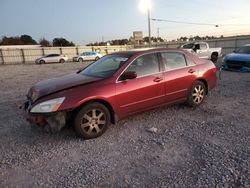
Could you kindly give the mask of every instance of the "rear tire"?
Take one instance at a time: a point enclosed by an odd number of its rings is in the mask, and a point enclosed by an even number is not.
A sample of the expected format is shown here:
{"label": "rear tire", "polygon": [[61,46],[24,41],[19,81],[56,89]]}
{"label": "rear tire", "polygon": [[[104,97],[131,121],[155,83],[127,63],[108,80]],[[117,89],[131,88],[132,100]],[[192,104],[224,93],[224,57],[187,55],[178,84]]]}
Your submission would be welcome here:
{"label": "rear tire", "polygon": [[206,93],[206,89],[207,91],[205,84],[203,82],[199,81],[195,81],[192,87],[192,88],[189,93],[187,103],[189,106],[194,107],[198,106],[203,103],[204,99],[205,101]]}
{"label": "rear tire", "polygon": [[59,63],[60,62],[61,63],[65,63],[65,60],[64,59],[60,59]]}
{"label": "rear tire", "polygon": [[98,137],[102,135],[107,129],[111,122],[110,113],[106,106],[102,104],[96,102],[94,103],[90,103],[82,107],[82,108],[77,114],[74,121],[74,126],[76,131],[82,138],[86,139],[90,139]]}

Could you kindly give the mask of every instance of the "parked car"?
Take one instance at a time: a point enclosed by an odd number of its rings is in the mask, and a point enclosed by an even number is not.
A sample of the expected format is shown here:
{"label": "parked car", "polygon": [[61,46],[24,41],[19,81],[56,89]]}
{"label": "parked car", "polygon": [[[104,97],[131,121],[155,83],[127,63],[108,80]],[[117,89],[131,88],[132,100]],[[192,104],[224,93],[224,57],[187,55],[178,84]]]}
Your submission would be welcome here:
{"label": "parked car", "polygon": [[245,72],[250,72],[250,44],[248,44],[241,47],[237,50],[236,50],[232,53],[225,56],[222,61],[222,65],[223,69],[228,70],[238,71]]}
{"label": "parked car", "polygon": [[75,129],[83,138],[88,139],[97,137],[103,134],[110,124],[136,113],[151,109],[163,105],[185,102],[194,107],[200,105],[204,100],[209,91],[215,87],[216,83],[216,67],[210,60],[202,60],[196,56],[186,51],[178,49],[174,49],[158,48],[159,49],[130,50],[132,51],[118,52],[107,55],[83,69],[75,73],[52,79],[39,82],[31,87],[27,95],[27,100],[24,104],[26,119],[41,126],[45,126],[52,131],[58,131],[68,122],[73,122]]}
{"label": "parked car", "polygon": [[68,57],[66,55],[58,54],[48,54],[48,55],[41,57],[37,59],[36,59],[35,63],[38,64],[50,63],[55,62],[63,63],[67,61],[68,61]]}
{"label": "parked car", "polygon": [[216,63],[218,59],[222,54],[221,55],[222,48],[210,48],[208,44],[209,43],[203,42],[195,42],[193,43],[188,43],[181,46],[180,48],[188,50],[190,52],[197,54],[197,56],[203,59],[208,59]]}
{"label": "parked car", "polygon": [[96,61],[102,57],[102,55],[96,52],[84,52],[82,53],[78,56],[73,58],[73,61],[77,62],[90,61]]}

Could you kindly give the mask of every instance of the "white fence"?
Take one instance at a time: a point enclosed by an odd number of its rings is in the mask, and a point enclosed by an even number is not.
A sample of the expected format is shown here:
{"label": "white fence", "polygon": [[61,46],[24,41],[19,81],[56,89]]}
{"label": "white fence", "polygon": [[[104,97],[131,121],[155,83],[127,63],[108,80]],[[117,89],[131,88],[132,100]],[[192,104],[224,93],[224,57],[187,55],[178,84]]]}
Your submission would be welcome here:
{"label": "white fence", "polygon": [[[70,47],[46,47],[24,48],[19,49],[7,48],[0,48],[0,64],[29,64],[34,63],[37,58],[48,54],[55,53],[67,55],[70,61],[75,56],[83,52],[91,51],[95,51],[100,53],[104,55],[110,53],[117,51],[124,51],[132,48],[139,47],[146,47],[144,46],[128,46],[96,46],[90,47],[86,46]],[[241,46],[246,44],[250,44],[250,36],[241,36],[237,37],[230,37],[218,39],[211,40],[207,40],[211,48],[216,47],[222,47],[222,53],[225,54],[231,53],[234,50]],[[151,46],[159,47],[176,48],[186,42],[176,42],[174,43],[156,43]]]}
{"label": "white fence", "polygon": [[34,64],[35,60],[40,57],[49,54],[54,53],[67,55],[69,59],[69,61],[72,61],[73,57],[74,57],[83,52],[87,52],[92,51],[98,52],[104,55],[112,52],[119,51],[124,51],[132,47],[128,46],[100,46],[90,47],[86,46],[72,47],[46,47],[26,48],[1,48],[1,45],[0,47],[0,65],[3,64]]}

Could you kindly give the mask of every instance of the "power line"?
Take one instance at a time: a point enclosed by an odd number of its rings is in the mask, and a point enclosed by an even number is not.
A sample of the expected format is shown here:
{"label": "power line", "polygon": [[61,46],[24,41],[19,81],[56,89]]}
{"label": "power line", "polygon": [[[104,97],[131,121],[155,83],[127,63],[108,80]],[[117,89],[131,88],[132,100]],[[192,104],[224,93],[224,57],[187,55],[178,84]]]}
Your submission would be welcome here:
{"label": "power line", "polygon": [[152,18],[152,21],[164,22],[175,23],[182,24],[197,25],[205,25],[218,27],[221,26],[250,26],[250,24],[219,24],[203,23],[190,22],[180,21],[170,20],[162,19],[158,19]]}
{"label": "power line", "polygon": [[170,20],[162,19],[158,19],[152,18],[152,21],[165,22],[175,23],[184,24],[199,25],[206,25],[218,27],[220,26],[216,24],[200,23],[190,22],[178,21]]}

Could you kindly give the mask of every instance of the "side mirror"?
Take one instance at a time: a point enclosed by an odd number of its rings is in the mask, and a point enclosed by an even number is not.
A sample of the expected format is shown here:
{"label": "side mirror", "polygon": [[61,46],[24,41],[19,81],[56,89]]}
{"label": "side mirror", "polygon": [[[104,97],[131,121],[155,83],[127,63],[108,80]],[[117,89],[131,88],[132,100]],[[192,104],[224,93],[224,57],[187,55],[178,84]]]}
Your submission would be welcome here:
{"label": "side mirror", "polygon": [[124,72],[121,76],[120,80],[126,80],[135,79],[137,77],[137,73],[132,71],[130,72]]}

